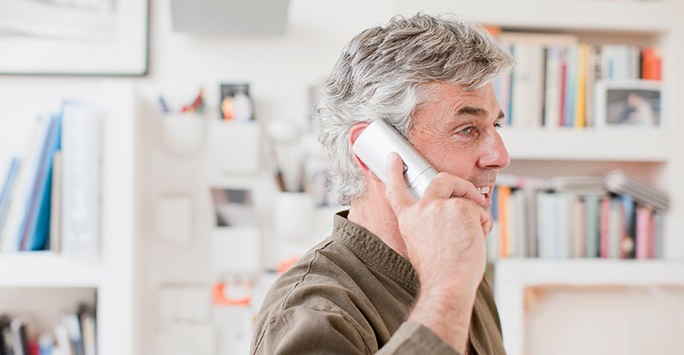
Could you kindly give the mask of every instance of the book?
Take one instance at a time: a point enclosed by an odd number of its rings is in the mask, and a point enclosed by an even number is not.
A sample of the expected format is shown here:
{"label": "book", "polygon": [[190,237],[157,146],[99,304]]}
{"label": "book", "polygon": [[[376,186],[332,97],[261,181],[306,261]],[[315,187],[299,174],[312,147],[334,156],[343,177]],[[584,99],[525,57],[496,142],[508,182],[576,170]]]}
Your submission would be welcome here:
{"label": "book", "polygon": [[4,251],[14,251],[19,250],[21,241],[28,218],[28,214],[36,183],[39,177],[40,161],[46,143],[50,125],[52,121],[47,117],[39,117],[32,133],[23,161],[17,175],[16,190],[12,199],[12,203],[9,208],[4,227],[2,231],[2,242],[1,249]]}
{"label": "book", "polygon": [[511,96],[511,73],[507,73],[499,76],[495,81],[495,91],[498,102],[503,112],[505,117],[502,121],[502,125],[506,126],[510,125],[509,119],[511,114],[510,109],[511,106],[510,102]]}
{"label": "book", "polygon": [[579,44],[577,48],[578,52],[577,57],[577,65],[578,65],[576,73],[577,77],[576,82],[576,90],[574,106],[575,106],[574,113],[573,124],[575,128],[581,128],[586,127],[586,98],[587,94],[586,85],[587,72],[589,53],[589,45],[585,44]]}
{"label": "book", "polygon": [[545,52],[547,47],[564,47],[573,45],[578,42],[578,37],[572,34],[529,32],[504,31],[495,36],[503,45],[511,48],[511,53],[516,60],[517,64],[514,68],[512,73],[510,94],[508,98],[511,106],[510,110],[503,109],[509,115],[512,125],[525,127],[540,126],[545,122],[546,105],[545,101],[546,91],[549,86],[547,79],[548,56]]}
{"label": "book", "polygon": [[608,242],[607,258],[620,258],[621,254],[622,244],[624,233],[625,235],[624,222],[622,205],[619,198],[612,197],[611,200],[608,218],[608,232],[607,236]]}
{"label": "book", "polygon": [[52,180],[53,155],[59,149],[60,141],[60,120],[58,116],[54,116],[50,118],[50,124],[44,147],[40,158],[37,177],[33,189],[32,196],[27,209],[26,223],[23,229],[20,241],[20,250],[42,250],[47,243],[49,232]]}
{"label": "book", "polygon": [[84,355],[96,355],[97,351],[96,342],[96,324],[94,312],[91,308],[84,305],[80,305],[77,312],[77,316],[79,321],[81,332],[83,339]]}
{"label": "book", "polygon": [[573,127],[574,125],[575,106],[577,90],[578,52],[578,45],[574,45],[567,48],[565,59],[566,68],[565,81],[565,101],[564,108],[565,108],[563,121],[565,127]]}
{"label": "book", "polygon": [[609,258],[609,231],[610,225],[611,203],[611,198],[608,194],[601,199],[600,206],[600,247],[599,256],[602,258]]}
{"label": "book", "polygon": [[587,62],[585,74],[586,76],[585,88],[586,92],[585,97],[585,127],[594,127],[594,117],[593,113],[594,101],[594,84],[598,77],[600,80],[600,74],[596,69],[601,67],[597,65],[597,61],[600,57],[599,47],[590,45],[588,48]]}
{"label": "book", "polygon": [[652,242],[653,238],[651,226],[652,218],[652,209],[645,207],[637,207],[636,212],[636,235],[635,258],[640,259],[646,259],[651,257]]}
{"label": "book", "polygon": [[588,195],[584,197],[586,218],[585,216],[586,228],[586,233],[585,231],[586,238],[585,245],[586,247],[585,256],[590,258],[599,257],[600,235],[600,229],[601,221],[600,208],[601,196],[595,195]]}
{"label": "book", "polygon": [[622,226],[623,234],[621,240],[620,258],[635,258],[636,236],[636,213],[634,200],[627,195],[620,195],[619,198],[621,202],[623,215],[622,214],[623,228]]}
{"label": "book", "polygon": [[17,173],[19,169],[20,165],[20,160],[17,158],[13,158],[10,163],[5,176],[4,183],[0,186],[2,186],[2,190],[0,190],[0,237],[12,199]]}
{"label": "book", "polygon": [[570,212],[570,243],[571,245],[570,256],[574,258],[582,257],[586,257],[586,213],[584,200],[577,196],[571,199]]}
{"label": "book", "polygon": [[658,210],[664,211],[669,209],[670,199],[668,194],[655,188],[632,177],[620,170],[614,170],[605,175],[605,179],[604,183],[607,190],[615,194],[625,195],[629,196],[637,202],[644,205],[653,207]]}
{"label": "book", "polygon": [[642,63],[641,78],[645,80],[650,80],[661,81],[661,72],[662,60],[660,56],[657,52],[655,48],[651,47],[647,47],[642,50]]}
{"label": "book", "polygon": [[55,252],[59,252],[60,250],[61,223],[62,217],[61,211],[62,195],[62,155],[61,151],[56,151],[53,158],[52,183],[49,230],[49,239],[46,247]]}
{"label": "book", "polygon": [[16,318],[11,321],[10,325],[12,338],[12,343],[13,355],[29,355],[28,348],[28,340],[26,332],[26,326],[20,319]]}
{"label": "book", "polygon": [[59,323],[54,326],[55,342],[53,349],[53,353],[64,354],[68,354],[70,355],[76,353],[71,342],[69,332],[65,323],[64,316]]}
{"label": "book", "polygon": [[13,353],[12,346],[12,338],[10,326],[12,320],[10,316],[6,315],[0,315],[0,355],[9,355]]}
{"label": "book", "polygon": [[508,250],[508,235],[509,229],[508,225],[509,223],[508,219],[507,214],[509,210],[508,206],[510,197],[511,189],[507,186],[498,186],[498,207],[500,234],[499,233],[500,241],[500,247],[499,249],[501,257],[506,257]]}
{"label": "book", "polygon": [[537,197],[536,199],[537,190],[531,187],[523,187],[522,191],[524,192],[525,196],[527,224],[526,227],[526,234],[522,236],[527,239],[525,243],[526,245],[526,251],[525,255],[528,257],[538,257],[538,249],[537,210]]}
{"label": "book", "polygon": [[664,214],[658,211],[654,211],[652,215],[651,228],[651,234],[652,238],[651,243],[650,258],[660,258],[664,257],[664,246],[663,244],[664,240],[663,236],[664,232]]}
{"label": "book", "polygon": [[563,47],[553,45],[546,49],[546,65],[544,97],[544,126],[549,127],[556,128],[561,126],[562,109],[561,104],[562,67],[563,57]]}
{"label": "book", "polygon": [[538,44],[518,43],[515,46],[515,58],[518,63],[513,69],[512,106],[513,125],[519,127],[541,127],[543,118],[544,56],[544,47]]}
{"label": "book", "polygon": [[540,258],[553,258],[555,254],[555,246],[553,240],[555,232],[555,215],[553,203],[553,194],[546,192],[539,192],[537,195],[538,219],[537,218],[538,241],[538,254]]}
{"label": "book", "polygon": [[62,111],[62,169],[63,173],[61,213],[62,217],[61,228],[61,249],[63,253],[72,254],[93,254],[99,251],[100,195],[100,160],[101,142],[100,113],[96,108],[82,103],[68,101],[63,104]]}
{"label": "book", "polygon": [[78,355],[85,355],[85,352],[83,340],[83,333],[82,335],[79,319],[76,314],[69,314],[62,317],[62,322],[66,330],[71,347],[73,350],[73,354]]}
{"label": "book", "polygon": [[492,204],[490,209],[492,216],[493,223],[492,228],[490,232],[487,237],[487,259],[490,263],[496,260],[500,257],[500,252],[499,248],[500,244],[500,230],[498,210],[498,186],[494,186],[492,190],[491,196]]}

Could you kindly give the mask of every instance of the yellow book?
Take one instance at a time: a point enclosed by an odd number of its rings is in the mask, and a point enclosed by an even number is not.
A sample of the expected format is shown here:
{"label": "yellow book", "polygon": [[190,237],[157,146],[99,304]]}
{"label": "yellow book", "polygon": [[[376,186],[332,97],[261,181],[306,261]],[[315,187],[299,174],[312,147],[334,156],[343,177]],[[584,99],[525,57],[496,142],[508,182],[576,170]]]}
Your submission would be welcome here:
{"label": "yellow book", "polygon": [[574,127],[581,128],[586,127],[586,96],[587,92],[586,87],[587,84],[586,79],[586,73],[589,56],[589,45],[583,43],[578,45],[578,59],[577,82],[575,98],[574,123]]}

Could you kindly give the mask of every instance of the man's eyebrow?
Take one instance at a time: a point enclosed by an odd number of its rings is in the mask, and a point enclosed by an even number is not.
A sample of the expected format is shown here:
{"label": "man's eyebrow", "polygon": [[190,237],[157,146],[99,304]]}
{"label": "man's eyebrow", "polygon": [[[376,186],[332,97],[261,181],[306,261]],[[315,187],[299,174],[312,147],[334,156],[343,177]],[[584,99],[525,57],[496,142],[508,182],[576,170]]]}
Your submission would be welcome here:
{"label": "man's eyebrow", "polygon": [[[488,115],[488,111],[484,108],[468,106],[464,106],[457,111],[457,116],[486,116]],[[500,110],[497,119],[501,119],[505,117],[505,114],[501,111]]]}
{"label": "man's eyebrow", "polygon": [[474,116],[486,116],[488,112],[486,109],[477,107],[467,106],[465,106],[460,108],[457,112],[458,117],[459,116],[467,115]]}

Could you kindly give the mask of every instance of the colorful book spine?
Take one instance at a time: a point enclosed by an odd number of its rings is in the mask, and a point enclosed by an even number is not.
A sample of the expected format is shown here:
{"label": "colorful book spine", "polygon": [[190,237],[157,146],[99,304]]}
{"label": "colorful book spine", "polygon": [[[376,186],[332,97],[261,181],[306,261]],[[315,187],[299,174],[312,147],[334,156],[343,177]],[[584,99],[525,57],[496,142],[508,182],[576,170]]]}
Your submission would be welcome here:
{"label": "colorful book spine", "polygon": [[499,227],[501,231],[499,235],[500,239],[500,257],[506,257],[508,249],[508,223],[509,223],[507,214],[508,210],[508,205],[511,191],[510,187],[506,186],[498,186],[498,201]]}
{"label": "colorful book spine", "polygon": [[12,194],[14,190],[14,186],[16,181],[16,177],[20,167],[20,160],[17,158],[13,158],[9,166],[0,195],[0,235],[1,237],[3,228],[12,199]]}
{"label": "colorful book spine", "polygon": [[649,208],[643,207],[638,207],[636,211],[636,236],[635,257],[638,259],[646,259],[651,257],[652,241],[651,226],[652,212]]}
{"label": "colorful book spine", "polygon": [[574,115],[573,124],[575,128],[582,128],[586,127],[586,97],[587,93],[586,86],[586,73],[588,64],[589,50],[589,46],[586,44],[579,44],[577,48],[578,51],[577,58],[578,65],[576,75],[576,87]]}

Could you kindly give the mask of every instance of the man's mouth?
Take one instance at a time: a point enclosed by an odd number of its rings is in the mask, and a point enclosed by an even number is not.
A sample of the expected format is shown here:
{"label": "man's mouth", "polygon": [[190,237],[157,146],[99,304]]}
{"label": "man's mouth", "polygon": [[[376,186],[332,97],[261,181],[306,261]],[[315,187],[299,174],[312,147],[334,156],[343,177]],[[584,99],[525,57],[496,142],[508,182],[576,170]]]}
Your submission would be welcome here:
{"label": "man's mouth", "polygon": [[480,192],[485,198],[489,197],[490,192],[491,188],[490,186],[484,186],[482,187],[477,187],[478,192]]}

